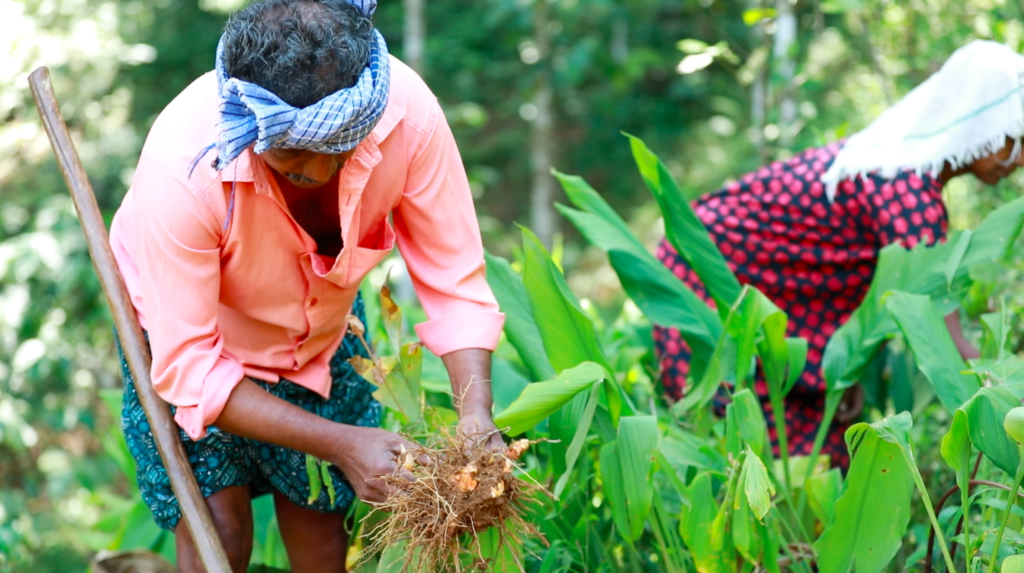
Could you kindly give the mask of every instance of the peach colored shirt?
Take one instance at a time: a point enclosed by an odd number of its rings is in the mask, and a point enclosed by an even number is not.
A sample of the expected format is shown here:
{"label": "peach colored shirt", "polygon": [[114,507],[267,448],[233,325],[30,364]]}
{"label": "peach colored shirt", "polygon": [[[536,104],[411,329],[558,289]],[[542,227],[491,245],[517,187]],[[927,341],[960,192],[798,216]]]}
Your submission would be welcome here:
{"label": "peach colored shirt", "polygon": [[327,397],[330,387],[329,362],[346,332],[348,314],[363,277],[398,244],[429,320],[415,328],[427,348],[439,356],[465,348],[495,349],[504,319],[485,280],[482,243],[467,179],[454,138],[433,93],[411,69],[392,57],[391,97],[381,121],[345,164],[339,176],[338,202],[344,247],[336,260],[316,254],[316,242],[294,221],[266,164],[249,150],[218,174],[211,166],[213,150],[189,172],[197,153],[217,139],[217,83],[213,71],[199,78],[174,99],[157,118],[144,145],[132,185],[112,222],[111,244],[143,327],[149,334],[153,357],[151,376],[157,393],[178,408],[174,419],[195,440],[218,418],[234,388],[245,375],[277,383],[282,377]]}

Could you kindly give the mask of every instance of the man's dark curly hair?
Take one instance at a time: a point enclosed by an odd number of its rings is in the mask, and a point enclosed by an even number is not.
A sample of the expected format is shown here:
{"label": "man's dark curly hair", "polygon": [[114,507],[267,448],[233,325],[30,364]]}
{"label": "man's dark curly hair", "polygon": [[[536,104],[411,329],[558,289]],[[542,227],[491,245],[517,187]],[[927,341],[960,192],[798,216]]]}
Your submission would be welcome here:
{"label": "man's dark curly hair", "polygon": [[235,13],[229,18],[224,31],[224,63],[228,76],[264,87],[295,108],[307,107],[335,92],[353,86],[367,64],[374,36],[372,21],[358,8],[342,0],[258,0]]}

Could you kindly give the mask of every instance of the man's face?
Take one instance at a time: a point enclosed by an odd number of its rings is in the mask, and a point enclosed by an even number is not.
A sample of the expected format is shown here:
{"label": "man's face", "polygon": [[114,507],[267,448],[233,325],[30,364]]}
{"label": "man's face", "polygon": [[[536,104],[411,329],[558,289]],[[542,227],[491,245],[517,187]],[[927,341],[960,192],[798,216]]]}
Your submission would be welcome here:
{"label": "man's face", "polygon": [[1014,143],[1011,138],[1007,138],[1007,142],[1003,149],[994,154],[977,160],[968,167],[968,171],[975,175],[981,181],[992,186],[1011,174],[1019,167],[1024,166],[1024,153],[1020,153],[1019,147],[1017,157],[1011,157],[1014,151]]}
{"label": "man's face", "polygon": [[341,154],[323,154],[306,150],[292,149],[279,149],[273,148],[260,154],[260,156],[270,168],[287,178],[290,182],[298,187],[309,189],[325,185],[354,153],[354,149]]}

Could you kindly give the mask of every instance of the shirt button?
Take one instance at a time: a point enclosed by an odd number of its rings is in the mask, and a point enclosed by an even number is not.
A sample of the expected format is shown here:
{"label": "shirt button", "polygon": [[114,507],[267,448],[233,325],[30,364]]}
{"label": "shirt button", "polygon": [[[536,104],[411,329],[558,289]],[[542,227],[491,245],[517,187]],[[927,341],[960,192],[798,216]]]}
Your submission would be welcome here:
{"label": "shirt button", "polygon": [[311,299],[309,303],[311,307],[314,306],[316,306],[318,303],[318,299],[314,297],[314,298]]}

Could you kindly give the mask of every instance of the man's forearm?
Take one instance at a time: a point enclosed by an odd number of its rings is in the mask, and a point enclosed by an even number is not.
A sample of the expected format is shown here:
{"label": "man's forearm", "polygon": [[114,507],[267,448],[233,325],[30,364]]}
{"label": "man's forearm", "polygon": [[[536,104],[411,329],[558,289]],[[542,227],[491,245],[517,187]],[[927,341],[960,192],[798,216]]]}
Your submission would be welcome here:
{"label": "man's forearm", "polygon": [[456,409],[460,417],[470,414],[491,416],[492,402],[491,379],[491,352],[483,349],[463,349],[441,356],[450,377]]}
{"label": "man's forearm", "polygon": [[337,452],[339,438],[345,438],[344,426],[308,412],[269,393],[248,378],[244,378],[232,392],[222,412],[214,423],[218,428],[232,434],[297,450],[324,459],[331,459]]}

